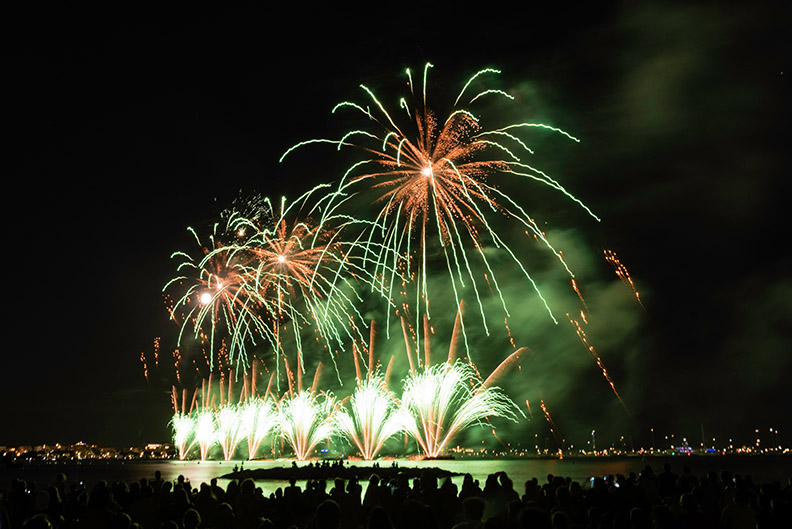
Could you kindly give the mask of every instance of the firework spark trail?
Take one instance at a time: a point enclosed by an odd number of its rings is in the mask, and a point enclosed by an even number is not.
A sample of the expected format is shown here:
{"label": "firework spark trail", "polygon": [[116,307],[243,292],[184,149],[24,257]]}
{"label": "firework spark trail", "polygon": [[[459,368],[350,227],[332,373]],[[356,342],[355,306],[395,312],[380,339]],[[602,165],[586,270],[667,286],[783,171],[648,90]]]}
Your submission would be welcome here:
{"label": "firework spark trail", "polygon": [[[573,277],[571,281],[572,286],[583,306],[586,313],[590,313],[589,307],[584,299],[576,281]],[[583,318],[583,313],[581,310],[581,314]],[[585,316],[584,319],[585,322]]]}
{"label": "firework spark trail", "polygon": [[582,343],[594,358],[604,377],[610,386],[613,392],[629,415],[629,411],[624,401],[616,388],[615,384],[604,365],[601,358],[589,341],[587,336],[578,321],[572,318],[567,313],[567,316],[570,322],[575,329],[578,336]]}
{"label": "firework spark trail", "polygon": [[[344,341],[364,339],[357,322],[363,319],[356,309],[361,299],[357,291],[359,282],[387,297],[381,283],[369,271],[375,246],[342,237],[349,228],[362,222],[336,211],[346,200],[332,194],[321,194],[328,186],[320,185],[288,204],[284,198],[278,208],[267,198],[260,199],[256,210],[247,216],[235,211],[224,214],[224,223],[216,224],[207,244],[203,244],[195,231],[190,229],[201,249],[202,257],[194,258],[184,252],[175,252],[172,257],[182,260],[176,269],[182,274],[172,279],[163,290],[178,284],[187,286],[172,312],[174,320],[183,308],[179,344],[191,326],[194,339],[209,343],[208,365],[211,372],[218,338],[226,334],[231,338],[228,346],[221,346],[229,364],[243,369],[249,366],[245,348],[263,341],[271,345],[277,359],[284,354],[282,329],[290,326],[300,366],[304,365],[302,332],[310,327],[315,329],[325,348],[343,348]],[[399,275],[386,267],[386,272],[398,281]]]}
{"label": "firework spark trail", "polygon": [[210,448],[217,442],[217,427],[215,417],[211,410],[202,410],[198,411],[195,417],[195,425],[194,429],[195,441],[199,444],[200,450],[200,460],[205,461],[208,457]]}
{"label": "firework spark trail", "polygon": [[376,457],[386,440],[403,431],[405,427],[405,417],[396,404],[396,399],[385,384],[383,376],[373,375],[360,382],[349,400],[349,410],[341,409],[337,417],[338,429],[344,435],[355,445],[365,460],[371,460]]}
{"label": "firework spark trail", "polygon": [[[288,206],[282,200],[279,213],[270,215],[275,219],[271,226],[260,227],[249,219],[238,217],[232,222],[236,230],[251,233],[238,247],[240,251],[254,253],[256,266],[249,271],[261,298],[266,319],[272,322],[275,328],[270,334],[272,347],[285,357],[280,334],[281,323],[290,322],[297,351],[297,361],[300,371],[304,372],[304,365],[301,329],[313,325],[326,348],[332,346],[342,349],[345,341],[364,341],[359,323],[364,321],[356,306],[361,299],[357,293],[358,283],[372,285],[372,289],[379,288],[367,265],[371,258],[365,255],[371,248],[341,237],[345,230],[359,222],[348,216],[335,214],[338,203],[333,204],[331,196],[325,196],[313,205],[308,205],[308,198],[327,186],[318,186]],[[330,354],[339,383],[343,384],[334,355]],[[274,211],[266,199],[264,204]],[[355,252],[363,247],[363,252]]]}
{"label": "firework spark trail", "polygon": [[530,417],[533,418],[532,408],[528,399],[526,399],[525,402],[527,408],[529,413]]}
{"label": "firework spark trail", "polygon": [[543,400],[540,400],[540,406],[543,412],[546,419],[550,426],[550,430],[554,437],[559,447],[559,454],[563,453],[562,452],[563,446],[563,438],[561,438],[560,433],[556,424],[552,418]]}
{"label": "firework spark trail", "polygon": [[140,359],[141,362],[143,367],[145,379],[146,379],[147,383],[150,383],[149,375],[149,371],[146,358],[145,352],[141,352]]}
{"label": "firework spark trail", "polygon": [[336,416],[339,405],[335,398],[329,393],[317,395],[309,391],[305,390],[293,395],[285,395],[278,404],[277,428],[280,434],[292,449],[296,458],[302,461],[306,459],[320,442],[327,440],[337,433]]}
{"label": "firework spark trail", "polygon": [[[454,436],[472,424],[489,422],[489,417],[505,417],[514,421],[520,411],[494,383],[504,371],[515,365],[524,349],[513,353],[483,382],[472,364],[458,360],[431,367],[424,366],[405,381],[403,402],[399,401],[385,384],[386,376],[380,374],[374,360],[372,331],[368,360],[369,369],[354,392],[346,410],[331,394],[317,392],[321,363],[317,370],[310,390],[290,391],[277,403],[269,397],[274,372],[271,377],[264,398],[255,396],[255,378],[243,378],[242,390],[236,398],[233,373],[222,374],[215,386],[212,373],[195,392],[188,412],[188,394],[185,388],[179,396],[175,386],[172,390],[174,443],[179,447],[180,458],[186,458],[193,445],[198,444],[200,460],[206,460],[214,446],[219,446],[225,460],[231,459],[240,443],[247,437],[249,458],[254,458],[264,437],[275,433],[291,446],[296,458],[302,460],[308,457],[319,443],[337,434],[346,436],[367,460],[375,458],[387,439],[403,431],[414,437],[427,456],[438,456]],[[299,372],[293,385],[302,386]]]}
{"label": "firework spark trail", "polygon": [[[368,157],[352,165],[339,184],[338,196],[346,196],[359,186],[367,186],[379,195],[375,202],[381,205],[368,241],[391,249],[390,255],[378,257],[377,262],[383,269],[388,263],[392,271],[400,267],[397,261],[406,263],[408,277],[416,277],[415,328],[419,326],[422,313],[430,317],[430,299],[426,268],[428,243],[437,244],[442,250],[457,305],[462,301],[462,289],[470,288],[479,308],[483,325],[488,333],[482,298],[474,270],[474,255],[484,268],[507,316],[508,310],[491,263],[484,250],[489,244],[508,254],[528,280],[553,320],[557,321],[537,285],[518,257],[494,229],[491,216],[498,214],[521,223],[554,254],[569,272],[561,257],[528,214],[508,196],[485,182],[486,178],[497,173],[507,173],[539,182],[560,192],[582,207],[595,218],[594,214],[549,175],[521,161],[520,154],[532,152],[519,134],[528,130],[546,130],[579,141],[560,129],[538,123],[519,123],[492,130],[483,129],[475,115],[464,108],[456,108],[474,79],[485,74],[499,74],[498,70],[486,69],[478,72],[465,84],[449,116],[442,123],[426,103],[428,63],[424,70],[422,97],[413,110],[403,98],[399,104],[415,127],[414,136],[405,134],[372,91],[365,85],[360,86],[375,108],[342,101],[332,112],[348,108],[363,114],[380,131],[352,130],[338,140],[318,139],[301,142],[285,152],[281,161],[296,148],[315,143],[327,143],[360,148]],[[484,96],[512,97],[499,90],[485,90],[469,98],[468,105]],[[411,73],[407,70],[410,90],[415,96]],[[394,289],[396,282],[392,280],[386,288]],[[471,254],[465,248],[468,244],[474,248]]]}
{"label": "firework spark trail", "polygon": [[174,443],[177,447],[179,452],[179,460],[185,460],[191,444],[188,445],[194,434],[195,422],[193,418],[188,415],[182,414],[177,412],[173,417],[171,421],[171,425],[173,430],[173,437]]}
{"label": "firework spark trail", "polygon": [[241,251],[251,250],[256,256],[256,268],[251,272],[269,318],[276,326],[273,346],[284,355],[278,329],[281,321],[290,321],[294,329],[293,335],[297,344],[298,364],[303,365],[300,329],[302,325],[316,325],[322,337],[334,340],[340,344],[343,334],[354,339],[345,324],[351,312],[356,311],[352,300],[338,283],[346,283],[346,277],[341,275],[336,265],[347,262],[340,243],[331,230],[323,229],[323,225],[310,225],[305,221],[289,222],[286,216],[291,212],[282,201],[280,213],[272,228],[268,227],[258,229],[247,219],[237,219],[235,226],[253,228],[253,235],[240,246]]}
{"label": "firework spark trail", "polygon": [[248,459],[254,459],[258,452],[262,441],[276,430],[278,417],[275,402],[270,398],[264,398],[252,397],[241,405],[241,414],[240,419],[245,425],[245,429],[248,433]]}
{"label": "firework spark trail", "polygon": [[172,402],[174,410],[174,415],[171,420],[170,424],[173,431],[173,440],[179,451],[179,459],[184,460],[192,445],[192,441],[194,436],[195,422],[192,416],[192,407],[187,413],[186,408],[187,393],[184,389],[180,400],[178,394],[175,384],[172,389]]}
{"label": "firework spark trail", "polygon": [[532,353],[528,347],[523,347],[512,353],[497,366],[482,384],[483,387],[488,387],[493,386],[495,382],[509,371],[511,371],[515,369],[520,370],[522,369],[520,362],[524,356]]}
{"label": "firework spark trail", "polygon": [[181,384],[182,383],[181,379],[181,375],[179,367],[181,360],[181,354],[179,349],[175,349],[173,352],[174,364],[175,373],[177,381]]}
{"label": "firework spark trail", "polygon": [[215,412],[215,419],[217,439],[222,449],[224,460],[229,461],[231,460],[237,447],[242,440],[247,438],[249,434],[249,423],[242,419],[240,405],[226,402]]}
{"label": "firework spark trail", "polygon": [[[518,362],[519,358],[527,349],[522,349],[513,353],[483,382],[475,364],[468,359],[459,361],[456,353],[458,336],[461,326],[463,306],[461,302],[457,314],[447,357],[444,363],[431,367],[431,328],[426,314],[423,321],[424,337],[424,362],[421,367],[419,351],[415,350],[416,362],[412,361],[412,347],[409,339],[408,326],[402,318],[402,325],[405,342],[405,349],[410,365],[410,371],[403,384],[402,398],[399,406],[405,431],[414,438],[426,456],[437,457],[456,434],[475,423],[482,424],[489,421],[489,417],[503,417],[516,422],[518,413],[524,416],[517,406],[494,383],[509,366]],[[416,348],[418,344],[418,332],[412,332]]]}
{"label": "firework spark trail", "polygon": [[248,438],[248,453],[250,457],[254,456],[262,439],[272,431],[274,423],[274,404],[269,394],[270,384],[263,399],[255,395],[255,376],[251,373],[250,378],[242,375],[243,383],[238,393],[233,383],[237,376],[230,370],[228,373],[221,373],[217,384],[213,384],[214,374],[210,374],[193,393],[190,400],[186,387],[180,392],[173,385],[171,397],[174,413],[170,423],[173,431],[174,443],[179,450],[179,459],[185,459],[195,443],[200,446],[200,456],[202,460],[209,457],[211,449],[216,445],[220,446],[225,460],[231,459],[241,441]]}
{"label": "firework spark trail", "polygon": [[435,457],[441,454],[456,434],[474,424],[481,423],[488,417],[503,417],[517,422],[516,406],[498,387],[484,387],[471,364],[458,361],[451,364],[446,363],[429,367],[416,374],[410,373],[404,382],[401,407],[409,416],[404,428],[416,441],[426,456]]}
{"label": "firework spark trail", "polygon": [[640,298],[640,296],[630,275],[625,266],[621,262],[615,252],[605,249],[603,252],[606,260],[613,268],[617,276],[633,295],[638,303],[644,311],[646,310]]}
{"label": "firework spark trail", "polygon": [[404,413],[400,409],[398,401],[386,383],[389,366],[385,376],[381,374],[374,358],[375,331],[376,325],[373,321],[370,326],[370,333],[365,376],[362,372],[360,365],[365,360],[356,347],[353,351],[353,356],[356,372],[357,385],[349,400],[349,409],[344,408],[339,411],[337,421],[339,431],[356,446],[364,459],[371,460],[375,458],[386,441],[393,436],[404,431]]}
{"label": "firework spark trail", "polygon": [[[216,224],[209,245],[203,245],[194,229],[189,229],[198,243],[202,256],[196,259],[184,252],[175,252],[171,257],[183,259],[176,270],[183,274],[189,270],[190,275],[179,275],[166,284],[163,291],[173,285],[188,282],[187,289],[173,308],[174,319],[182,325],[177,344],[182,344],[187,328],[192,325],[192,338],[203,342],[203,337],[208,336],[209,346],[208,362],[210,371],[213,367],[216,336],[226,331],[231,337],[229,356],[243,365],[245,360],[244,349],[247,340],[253,340],[256,333],[266,332],[266,327],[259,316],[261,301],[255,290],[251,288],[246,272],[250,257],[232,251],[218,239],[223,233]],[[183,321],[179,322],[176,315],[180,307],[184,307]]]}

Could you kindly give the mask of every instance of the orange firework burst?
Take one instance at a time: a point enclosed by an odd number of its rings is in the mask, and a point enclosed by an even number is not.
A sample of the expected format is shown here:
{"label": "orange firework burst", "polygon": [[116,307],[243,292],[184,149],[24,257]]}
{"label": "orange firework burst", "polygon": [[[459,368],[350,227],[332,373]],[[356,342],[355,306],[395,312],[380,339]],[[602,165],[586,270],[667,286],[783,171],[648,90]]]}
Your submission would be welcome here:
{"label": "orange firework burst", "polygon": [[181,251],[173,255],[183,258],[178,270],[192,273],[175,278],[168,284],[187,284],[187,289],[175,306],[173,314],[183,314],[181,340],[189,327],[196,340],[209,343],[210,371],[217,351],[216,342],[227,341],[222,353],[228,365],[245,368],[248,364],[246,348],[262,341],[270,344],[277,358],[284,355],[283,331],[290,328],[289,339],[294,342],[299,370],[303,369],[302,346],[303,332],[309,328],[315,330],[313,334],[331,353],[341,347],[346,340],[363,340],[356,323],[363,320],[356,308],[357,284],[361,279],[371,284],[371,276],[353,250],[358,243],[343,239],[340,235],[353,219],[335,216],[330,201],[333,195],[324,195],[315,203],[308,201],[313,193],[326,186],[319,186],[287,205],[285,197],[277,210],[267,198],[260,199],[257,210],[245,212],[232,211],[225,216],[223,224],[216,225],[207,245],[200,245],[202,258],[194,258]]}
{"label": "orange firework burst", "polygon": [[479,226],[487,221],[475,201],[488,202],[493,208],[500,209],[490,189],[484,183],[485,177],[493,172],[508,170],[508,165],[501,161],[478,161],[473,158],[487,149],[488,143],[473,140],[482,131],[477,119],[467,112],[453,112],[441,127],[432,109],[425,108],[414,116],[418,136],[413,144],[400,132],[386,135],[382,151],[370,150],[378,167],[375,171],[352,178],[350,184],[373,178],[372,188],[384,190],[377,201],[384,205],[379,215],[392,217],[397,214],[408,219],[407,227],[418,226],[421,237],[426,238],[427,222],[435,222],[443,243],[453,244],[458,225],[476,240]]}
{"label": "orange firework burst", "polygon": [[282,201],[279,213],[275,214],[269,202],[271,222],[263,226],[257,220],[238,217],[233,224],[235,232],[246,234],[246,239],[237,247],[240,252],[249,252],[254,258],[248,274],[262,302],[263,316],[269,323],[273,347],[282,354],[281,328],[284,323],[290,323],[297,350],[299,371],[303,371],[301,336],[301,328],[312,326],[324,340],[325,345],[334,344],[340,347],[343,340],[363,340],[357,322],[363,320],[354,305],[357,279],[370,277],[350,254],[356,243],[341,239],[339,235],[350,220],[339,220],[317,206],[306,208],[306,200],[310,192],[289,207]]}
{"label": "orange firework burst", "polygon": [[175,252],[172,257],[183,259],[177,269],[183,273],[189,271],[189,275],[181,275],[171,280],[165,288],[173,284],[187,285],[187,288],[171,312],[173,319],[182,325],[179,340],[181,344],[186,330],[191,326],[194,339],[209,342],[209,364],[211,370],[215,351],[215,339],[227,334],[231,337],[229,354],[232,361],[245,364],[244,348],[247,341],[263,330],[260,314],[263,305],[261,297],[252,282],[249,272],[254,256],[248,252],[237,251],[234,246],[224,244],[221,239],[229,234],[215,227],[207,245],[203,244],[195,231],[189,228],[199,245],[200,255],[195,258],[184,252]]}
{"label": "orange firework burst", "polygon": [[[320,230],[319,226],[311,225],[309,219],[290,222],[281,215],[272,228],[257,229],[252,236],[245,241],[244,247],[256,257],[256,270],[251,272],[261,293],[265,298],[277,300],[277,311],[283,312],[284,297],[294,297],[298,291],[305,296],[326,297],[326,278],[320,274],[321,265],[326,266],[335,260],[340,245],[332,243],[333,233],[329,230]],[[240,223],[251,224],[247,219],[239,219]]]}
{"label": "orange firework burst", "polygon": [[[411,72],[407,70],[410,91],[416,102],[412,105],[402,98],[399,105],[407,114],[407,123],[400,126],[370,89],[361,85],[371,104],[348,102],[339,103],[333,111],[348,108],[362,113],[376,130],[353,130],[338,140],[319,139],[302,142],[286,152],[281,160],[295,148],[312,143],[330,143],[362,149],[366,157],[348,170],[339,186],[338,197],[344,197],[367,188],[374,192],[378,210],[369,230],[369,254],[374,256],[375,276],[386,277],[386,266],[394,273],[397,269],[414,281],[415,295],[402,294],[411,301],[398,304],[404,313],[414,309],[414,328],[419,327],[423,315],[431,315],[427,270],[432,247],[440,250],[457,306],[467,294],[476,300],[484,329],[488,332],[482,297],[488,291],[497,296],[507,317],[509,312],[492,263],[494,252],[512,260],[530,284],[552,318],[556,321],[546,300],[519,257],[495,229],[494,218],[508,218],[553,253],[566,269],[561,254],[553,248],[533,218],[509,196],[487,181],[490,176],[505,173],[539,182],[564,194],[594,216],[584,205],[547,174],[523,161],[520,157],[532,153],[524,136],[526,132],[542,130],[557,133],[575,141],[579,141],[560,129],[539,123],[517,123],[494,129],[484,128],[477,116],[466,108],[489,96],[511,100],[513,96],[501,90],[473,91],[482,77],[501,73],[493,69],[484,69],[473,75],[460,92],[449,114],[444,119],[427,104],[427,74],[432,65],[428,63],[424,69],[422,93],[417,95]],[[387,283],[393,288],[397,281]]]}

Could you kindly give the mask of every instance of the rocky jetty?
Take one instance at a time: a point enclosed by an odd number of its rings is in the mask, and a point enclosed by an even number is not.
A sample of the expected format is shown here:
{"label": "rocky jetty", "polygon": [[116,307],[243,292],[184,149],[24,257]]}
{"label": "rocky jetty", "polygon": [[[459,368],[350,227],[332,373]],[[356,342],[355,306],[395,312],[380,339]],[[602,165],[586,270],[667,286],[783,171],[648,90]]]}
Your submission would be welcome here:
{"label": "rocky jetty", "polygon": [[294,479],[298,481],[319,480],[349,479],[368,480],[371,475],[375,474],[385,481],[400,476],[410,479],[429,474],[441,478],[459,474],[450,471],[434,467],[400,467],[395,463],[385,466],[372,465],[358,466],[341,462],[334,462],[330,464],[324,463],[310,464],[301,466],[297,465],[249,470],[237,469],[230,473],[221,476],[220,478],[242,480],[249,478],[256,480],[287,480]]}

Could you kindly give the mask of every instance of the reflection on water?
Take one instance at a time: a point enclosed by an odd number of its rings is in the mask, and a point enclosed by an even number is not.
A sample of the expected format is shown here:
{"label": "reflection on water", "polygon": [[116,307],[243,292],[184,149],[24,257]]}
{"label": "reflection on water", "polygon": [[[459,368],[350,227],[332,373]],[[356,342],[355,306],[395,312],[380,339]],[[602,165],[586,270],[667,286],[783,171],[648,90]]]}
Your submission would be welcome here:
{"label": "reflection on water", "polygon": [[[491,460],[448,460],[426,461],[398,460],[397,465],[404,468],[437,467],[462,474],[469,473],[483,484],[489,474],[505,471],[512,480],[517,491],[522,492],[525,481],[535,477],[543,484],[548,474],[568,477],[585,485],[592,476],[598,476],[637,473],[649,463],[657,474],[662,470],[664,462],[669,462],[676,473],[688,464],[695,475],[700,475],[710,471],[720,472],[725,469],[737,474],[752,476],[755,482],[780,481],[785,484],[792,475],[792,456],[763,456],[743,457],[709,456],[705,457],[633,458],[590,458]],[[84,482],[90,487],[99,480],[129,482],[152,477],[157,469],[165,480],[175,480],[182,474],[194,487],[233,471],[242,462],[194,461],[151,461],[123,462],[109,461],[77,465],[38,465],[21,468],[0,468],[0,489],[8,490],[11,479],[18,477],[42,486],[52,482],[56,474],[64,471],[69,482]],[[291,466],[291,460],[274,461],[244,461],[244,469],[249,470]],[[269,480],[256,482],[267,494],[286,485],[286,481]],[[218,478],[218,482],[224,489],[228,484],[228,480]],[[352,462],[356,466],[371,466],[370,462]],[[393,461],[380,461],[380,467],[390,466]],[[461,485],[462,475],[452,479],[457,485]],[[297,463],[302,467],[309,463]],[[305,482],[297,482],[303,487]]]}

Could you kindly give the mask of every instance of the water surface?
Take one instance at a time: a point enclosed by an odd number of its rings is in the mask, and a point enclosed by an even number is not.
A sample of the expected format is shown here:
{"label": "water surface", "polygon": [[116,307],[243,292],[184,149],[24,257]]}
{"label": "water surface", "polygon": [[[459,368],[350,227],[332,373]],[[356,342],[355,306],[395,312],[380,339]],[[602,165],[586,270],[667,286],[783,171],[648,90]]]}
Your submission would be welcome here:
{"label": "water surface", "polygon": [[[734,474],[750,475],[756,483],[775,481],[786,483],[792,476],[792,456],[686,456],[646,458],[636,457],[614,458],[610,457],[550,459],[468,459],[421,461],[400,459],[395,462],[401,467],[435,467],[461,474],[451,479],[460,486],[463,473],[469,473],[483,485],[489,474],[505,471],[512,480],[517,491],[522,492],[525,481],[535,477],[543,484],[549,474],[567,477],[584,485],[588,484],[591,477],[635,473],[639,472],[647,465],[651,465],[655,473],[662,472],[664,462],[670,463],[674,472],[681,473],[683,465],[688,465],[694,474],[699,475],[712,471],[728,470]],[[68,482],[83,482],[89,487],[100,480],[129,482],[152,477],[158,469],[165,480],[174,481],[180,475],[185,477],[194,487],[231,472],[243,462],[197,461],[99,461],[76,464],[38,464],[22,467],[0,468],[0,489],[8,489],[11,480],[16,477],[35,482],[39,488],[51,483],[59,472],[64,472]],[[244,461],[244,469],[249,470],[292,466],[292,460]],[[277,480],[260,480],[256,483],[268,494],[288,482]],[[357,461],[346,465],[371,466],[370,462]],[[218,479],[219,484],[225,488],[230,480]],[[379,461],[380,466],[391,466],[393,461]],[[298,462],[303,467],[307,462]]]}

